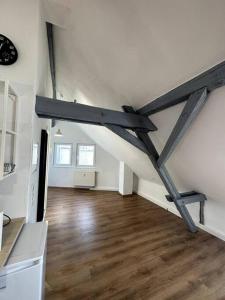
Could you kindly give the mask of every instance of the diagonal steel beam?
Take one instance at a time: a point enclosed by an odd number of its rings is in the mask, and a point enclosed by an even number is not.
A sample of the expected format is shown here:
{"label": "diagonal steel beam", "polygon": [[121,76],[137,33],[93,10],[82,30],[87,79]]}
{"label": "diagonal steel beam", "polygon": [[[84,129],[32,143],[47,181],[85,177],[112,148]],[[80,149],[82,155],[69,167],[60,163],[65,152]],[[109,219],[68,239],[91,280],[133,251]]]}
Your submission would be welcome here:
{"label": "diagonal steel beam", "polygon": [[[139,131],[140,130],[134,130],[137,136],[145,145],[148,151],[148,155],[150,156],[156,161],[159,157],[158,153],[154,145],[149,137],[147,133]],[[136,114],[136,111],[132,108],[134,107],[128,106],[122,106],[123,110],[127,113],[132,113]]]}
{"label": "diagonal steel beam", "polygon": [[81,123],[91,124],[96,125],[100,125],[111,124],[120,126],[129,129],[144,129],[150,131],[154,131],[157,129],[154,124],[150,121],[148,117],[139,115],[132,113],[128,113],[107,109],[91,106],[76,103],[72,102],[58,100],[45,97],[36,96],[36,105],[35,109],[38,116],[44,118],[64,120]]}
{"label": "diagonal steel beam", "polygon": [[158,166],[160,167],[164,164],[165,164],[168,159],[174,150],[175,148],[182,138],[187,130],[190,126],[206,102],[207,100],[207,90],[208,89],[204,88],[198,91],[197,91],[191,95],[186,104],[174,128],[171,133],[161,154],[158,160]]}
{"label": "diagonal steel beam", "polygon": [[[167,170],[164,165],[159,168],[157,161],[158,157],[158,153],[148,134],[146,133],[141,133],[136,130],[135,131],[135,132],[138,137],[145,145],[148,150],[148,155],[154,167],[162,181],[170,196],[172,198],[175,205],[180,214],[189,230],[193,233],[197,231],[197,228],[195,224],[190,215],[188,210],[183,203],[180,203],[179,200],[181,196],[176,187]],[[135,110],[131,107],[127,106],[123,106],[124,111],[129,112],[135,112]]]}
{"label": "diagonal steel beam", "polygon": [[137,138],[125,129],[119,126],[115,125],[105,124],[105,128],[106,127],[119,136],[137,148],[147,154],[148,152],[144,144]]}
{"label": "diagonal steel beam", "polygon": [[181,205],[175,198],[174,203],[182,218],[189,230],[193,233],[197,232],[197,228],[188,210],[185,205]]}
{"label": "diagonal steel beam", "polygon": [[[53,24],[46,22],[47,35],[48,45],[49,57],[50,69],[52,84],[53,98],[56,98],[56,75],[55,60],[54,43]],[[56,123],[56,122],[53,118],[52,120],[52,127],[55,127]]]}
{"label": "diagonal steel beam", "polygon": [[[157,164],[157,161],[159,157],[159,155],[152,141],[147,133],[139,132],[138,130],[134,130],[138,138],[143,142],[146,147],[148,151],[148,156],[162,181],[168,192],[173,199],[179,198],[181,196],[180,195],[175,186],[166,168],[164,167],[159,168]],[[126,112],[135,113],[135,110],[130,106],[122,106],[123,110]]]}
{"label": "diagonal steel beam", "polygon": [[225,62],[223,62],[210,69],[196,77],[181,85],[172,90],[153,101],[147,104],[136,112],[145,115],[150,115],[158,112],[187,100],[190,95],[196,91],[203,88],[207,88],[207,91],[210,92],[215,89],[224,85],[225,85]]}
{"label": "diagonal steel beam", "polygon": [[164,185],[171,197],[172,197],[173,201],[180,198],[180,194],[177,189],[170,175],[165,166],[162,166],[160,169],[157,165],[157,161],[156,163],[153,163],[153,165],[158,173],[161,179],[164,184]]}
{"label": "diagonal steel beam", "polygon": [[53,98],[56,98],[56,80],[55,63],[54,45],[53,27],[53,24],[46,22],[47,35],[48,43],[49,54],[50,70],[52,82],[53,94]]}

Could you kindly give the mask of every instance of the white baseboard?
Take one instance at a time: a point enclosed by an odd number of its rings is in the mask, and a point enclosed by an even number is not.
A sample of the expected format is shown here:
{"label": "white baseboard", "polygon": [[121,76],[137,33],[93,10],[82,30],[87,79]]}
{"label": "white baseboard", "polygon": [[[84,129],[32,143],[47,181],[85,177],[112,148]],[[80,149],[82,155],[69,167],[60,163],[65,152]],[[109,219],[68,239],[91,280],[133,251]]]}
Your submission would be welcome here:
{"label": "white baseboard", "polygon": [[225,241],[225,234],[219,231],[207,226],[208,225],[203,225],[199,223],[196,225],[201,229],[218,238],[224,241]]}
{"label": "white baseboard", "polygon": [[[114,187],[104,186],[97,186],[95,187],[90,187],[90,190],[103,191],[114,191],[118,192],[118,188]],[[77,188],[74,186],[48,186],[49,188],[53,187],[54,189],[54,187],[63,188]]]}
{"label": "white baseboard", "polygon": [[66,186],[52,185],[48,185],[48,188],[74,188],[74,186]]}
{"label": "white baseboard", "polygon": [[[149,195],[141,192],[138,192],[137,194],[161,207],[168,211],[169,211],[179,217],[180,217],[180,215],[176,208],[171,207],[171,205],[165,201],[165,202],[155,199]],[[203,225],[199,223],[196,223],[196,226],[214,236],[224,241],[225,241],[225,234],[216,229],[213,228],[206,225]]]}
{"label": "white baseboard", "polygon": [[102,186],[97,186],[93,188],[91,188],[91,190],[102,191],[118,191],[118,188],[114,187]]}

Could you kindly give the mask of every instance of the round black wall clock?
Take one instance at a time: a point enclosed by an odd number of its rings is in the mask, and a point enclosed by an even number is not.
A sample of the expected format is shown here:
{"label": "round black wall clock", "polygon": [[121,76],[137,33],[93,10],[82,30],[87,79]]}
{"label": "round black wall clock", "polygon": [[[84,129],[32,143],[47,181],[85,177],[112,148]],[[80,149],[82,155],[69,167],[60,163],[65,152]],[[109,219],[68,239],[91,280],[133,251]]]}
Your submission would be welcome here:
{"label": "round black wall clock", "polygon": [[10,65],[16,62],[16,61],[18,57],[18,53],[16,48],[10,39],[5,36],[1,34],[0,35],[0,65]]}

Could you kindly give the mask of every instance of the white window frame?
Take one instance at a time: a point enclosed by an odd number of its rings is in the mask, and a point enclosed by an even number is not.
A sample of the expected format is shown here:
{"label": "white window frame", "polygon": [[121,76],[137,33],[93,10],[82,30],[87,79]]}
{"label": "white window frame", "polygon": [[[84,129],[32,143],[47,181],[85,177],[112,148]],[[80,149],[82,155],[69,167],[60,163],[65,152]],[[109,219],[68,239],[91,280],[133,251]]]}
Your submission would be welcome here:
{"label": "white window frame", "polygon": [[[96,144],[84,143],[78,143],[76,149],[76,167],[79,168],[85,168],[92,169],[96,167]],[[94,146],[94,152],[93,165],[80,165],[79,162],[79,147],[82,146]]]}
{"label": "white window frame", "polygon": [[[71,143],[64,143],[56,142],[58,143],[54,143],[53,159],[53,165],[56,167],[72,167],[72,163],[73,151],[73,144]],[[57,164],[56,161],[56,149],[57,145],[70,145],[71,147],[70,160],[70,164]]]}

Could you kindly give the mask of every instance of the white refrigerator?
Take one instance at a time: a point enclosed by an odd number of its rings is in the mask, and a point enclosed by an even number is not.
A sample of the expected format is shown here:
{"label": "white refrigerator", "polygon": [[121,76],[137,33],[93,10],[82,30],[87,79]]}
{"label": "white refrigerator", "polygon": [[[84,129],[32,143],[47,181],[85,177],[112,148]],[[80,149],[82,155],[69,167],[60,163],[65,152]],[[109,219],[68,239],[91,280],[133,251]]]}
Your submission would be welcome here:
{"label": "white refrigerator", "polygon": [[25,224],[6,265],[3,269],[0,270],[0,300],[44,300],[45,272],[46,243],[48,224],[47,222],[38,222],[40,223],[29,224]]}

